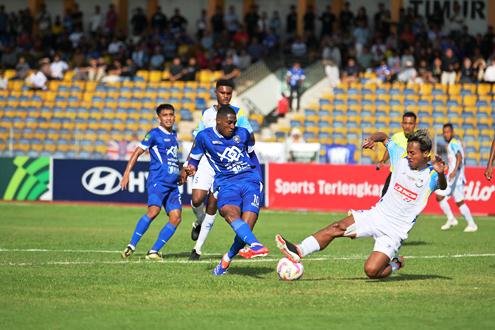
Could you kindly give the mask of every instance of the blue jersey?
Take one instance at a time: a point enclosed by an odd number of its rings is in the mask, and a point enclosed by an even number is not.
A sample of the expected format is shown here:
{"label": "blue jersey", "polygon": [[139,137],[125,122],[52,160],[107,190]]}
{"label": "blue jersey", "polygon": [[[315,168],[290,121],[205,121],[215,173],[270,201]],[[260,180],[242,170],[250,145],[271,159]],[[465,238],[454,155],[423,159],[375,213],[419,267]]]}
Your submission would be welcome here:
{"label": "blue jersey", "polygon": [[[202,116],[199,123],[197,127],[193,132],[193,136],[196,137],[197,134],[206,128],[215,127],[216,123],[217,108],[215,105],[206,109],[202,112]],[[244,111],[237,107],[230,105],[230,107],[234,110],[236,114],[237,120],[236,126],[245,128],[251,133],[253,133],[253,130],[251,126],[247,116]]]}
{"label": "blue jersey", "polygon": [[215,172],[215,189],[220,186],[229,184],[239,180],[243,180],[261,182],[260,174],[256,167],[256,165],[251,159],[248,153],[254,152],[254,142],[251,138],[251,134],[247,129],[240,127],[236,127],[231,137],[227,138],[223,137],[214,127],[199,132],[196,137],[194,145],[191,152],[191,158],[198,161],[204,154]]}
{"label": "blue jersey", "polygon": [[304,71],[302,68],[294,69],[296,68],[292,68],[288,70],[287,75],[289,81],[289,85],[293,87],[297,86],[298,82],[305,79],[305,76]]}
{"label": "blue jersey", "polygon": [[145,150],[149,149],[150,155],[150,168],[147,183],[148,188],[151,186],[159,184],[163,186],[176,187],[179,180],[178,143],[175,131],[171,133],[160,126],[149,131],[141,142],[139,147]]}

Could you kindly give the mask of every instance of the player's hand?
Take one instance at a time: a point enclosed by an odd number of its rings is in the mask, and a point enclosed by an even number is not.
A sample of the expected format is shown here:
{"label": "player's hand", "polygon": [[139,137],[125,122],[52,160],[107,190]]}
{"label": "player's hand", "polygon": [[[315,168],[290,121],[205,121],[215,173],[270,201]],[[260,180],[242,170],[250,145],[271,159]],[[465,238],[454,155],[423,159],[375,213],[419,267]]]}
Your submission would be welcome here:
{"label": "player's hand", "polygon": [[375,142],[369,138],[367,138],[363,141],[362,148],[365,149],[373,149],[375,145]]}
{"label": "player's hand", "polygon": [[493,169],[492,166],[488,166],[485,170],[484,175],[488,181],[491,181]]}
{"label": "player's hand", "polygon": [[127,188],[128,182],[129,180],[128,175],[124,175],[120,183],[121,190],[126,190]]}
{"label": "player's hand", "polygon": [[376,170],[378,171],[382,169],[384,165],[384,162],[383,161],[379,161],[376,165]]}
{"label": "player's hand", "polygon": [[184,184],[187,180],[188,174],[186,173],[186,169],[187,168],[183,167],[180,172],[180,174],[178,184],[180,185]]}
{"label": "player's hand", "polygon": [[456,171],[452,171],[454,172],[450,173],[448,179],[449,181],[453,181],[454,180],[456,175]]}
{"label": "player's hand", "polygon": [[436,171],[439,173],[444,173],[445,169],[445,163],[442,158],[438,155],[435,155],[435,158],[433,162],[432,163],[433,166],[435,171]]}
{"label": "player's hand", "polygon": [[189,165],[184,168],[184,169],[187,175],[187,176],[191,176],[195,175],[196,171],[196,169],[194,166],[190,165]]}

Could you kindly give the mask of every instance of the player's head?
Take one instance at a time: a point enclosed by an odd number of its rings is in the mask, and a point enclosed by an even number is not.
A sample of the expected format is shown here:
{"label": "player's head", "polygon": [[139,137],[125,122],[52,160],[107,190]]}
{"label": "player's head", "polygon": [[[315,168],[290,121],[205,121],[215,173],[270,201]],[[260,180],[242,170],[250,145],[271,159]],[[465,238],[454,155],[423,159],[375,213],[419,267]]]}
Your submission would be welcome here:
{"label": "player's head", "polygon": [[219,133],[223,136],[227,138],[231,137],[234,131],[237,120],[236,114],[234,110],[228,105],[221,105],[218,110],[216,118],[216,128]]}
{"label": "player's head", "polygon": [[223,79],[219,79],[216,84],[215,93],[217,100],[219,106],[223,105],[227,105],[230,104],[231,99],[234,88],[232,81]]}
{"label": "player's head", "polygon": [[451,123],[447,123],[443,125],[443,135],[444,139],[447,143],[450,142],[453,137],[454,133],[453,125]]}
{"label": "player's head", "polygon": [[407,154],[407,158],[411,169],[421,169],[427,164],[430,159],[430,153],[432,146],[432,142],[430,138],[426,129],[421,129],[415,132],[414,132],[408,137]]}
{"label": "player's head", "polygon": [[157,116],[159,121],[160,125],[161,126],[168,130],[171,130],[175,122],[175,110],[172,104],[160,104],[156,109]]}
{"label": "player's head", "polygon": [[414,132],[416,125],[416,121],[417,117],[415,113],[411,112],[405,112],[402,117],[402,120],[401,125],[403,130],[406,137],[408,137]]}

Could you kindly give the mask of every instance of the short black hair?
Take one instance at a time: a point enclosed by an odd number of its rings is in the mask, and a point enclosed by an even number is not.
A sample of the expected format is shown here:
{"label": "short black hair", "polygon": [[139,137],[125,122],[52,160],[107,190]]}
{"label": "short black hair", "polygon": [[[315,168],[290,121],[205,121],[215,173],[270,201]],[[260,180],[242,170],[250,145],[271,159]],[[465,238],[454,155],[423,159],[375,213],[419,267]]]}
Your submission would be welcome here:
{"label": "short black hair", "polygon": [[453,126],[452,123],[448,122],[450,123],[447,123],[443,125],[443,129],[447,128],[447,127],[451,129],[452,130],[453,130]]}
{"label": "short black hair", "polygon": [[159,115],[162,110],[172,110],[175,114],[175,110],[173,106],[173,105],[167,103],[165,104],[160,104],[156,109],[156,114]]}
{"label": "short black hair", "polygon": [[417,117],[415,113],[410,111],[406,112],[405,112],[402,117],[403,120],[406,117],[410,117],[414,118],[414,121],[418,120],[417,119]]}
{"label": "short black hair", "polygon": [[217,118],[221,117],[225,117],[230,114],[231,114],[235,116],[236,114],[233,108],[229,105],[221,105],[218,109],[217,114]]}
{"label": "short black hair", "polygon": [[420,147],[421,152],[431,151],[432,147],[432,141],[430,137],[429,138],[428,130],[426,129],[420,129],[410,135],[408,139],[408,143],[411,142],[418,142]]}
{"label": "short black hair", "polygon": [[230,88],[234,89],[234,85],[232,81],[233,80],[221,79],[216,82],[216,89],[219,89],[219,87],[223,86],[232,87]]}

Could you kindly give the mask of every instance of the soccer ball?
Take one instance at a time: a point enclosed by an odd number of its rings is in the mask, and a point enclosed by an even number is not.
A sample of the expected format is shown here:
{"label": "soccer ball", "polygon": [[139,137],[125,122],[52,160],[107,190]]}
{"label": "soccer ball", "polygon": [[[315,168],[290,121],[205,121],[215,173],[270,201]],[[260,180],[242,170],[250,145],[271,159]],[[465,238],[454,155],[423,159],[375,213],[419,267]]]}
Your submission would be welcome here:
{"label": "soccer ball", "polygon": [[290,281],[299,279],[302,277],[304,270],[303,264],[301,263],[295,263],[290,260],[289,259],[284,257],[285,258],[280,259],[280,260],[277,265],[277,270],[278,276],[281,280]]}

